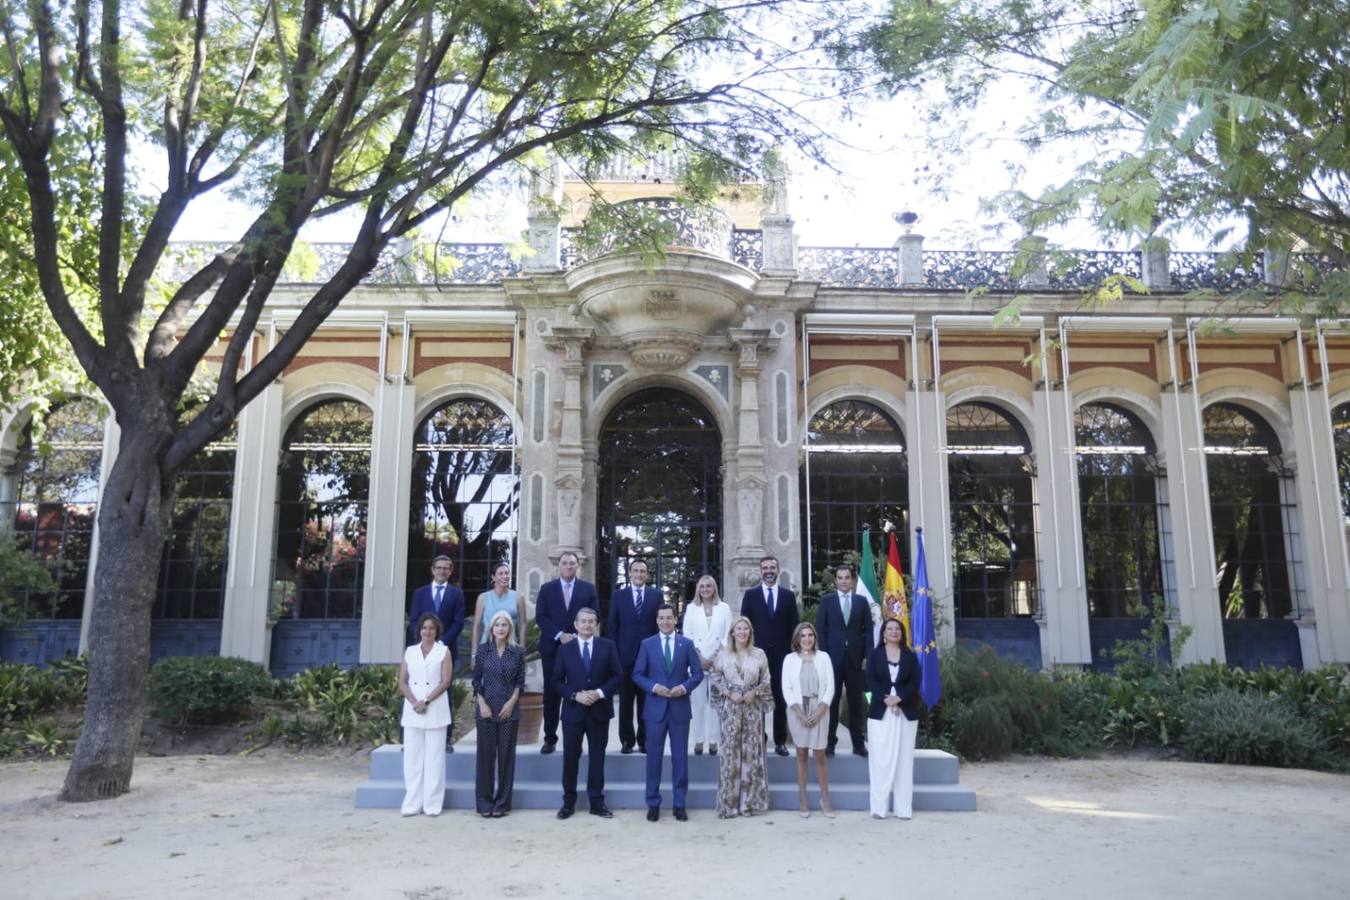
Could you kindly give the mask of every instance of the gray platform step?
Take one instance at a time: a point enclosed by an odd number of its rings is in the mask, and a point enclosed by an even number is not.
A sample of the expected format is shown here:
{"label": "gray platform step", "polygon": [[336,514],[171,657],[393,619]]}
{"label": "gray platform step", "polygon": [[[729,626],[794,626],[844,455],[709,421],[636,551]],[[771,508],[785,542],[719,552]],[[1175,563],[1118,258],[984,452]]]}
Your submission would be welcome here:
{"label": "gray platform step", "polygon": [[[951,754],[933,750],[918,750],[915,761],[914,809],[918,810],[971,811],[977,807],[974,791],[959,784],[959,760]],[[561,804],[561,752],[542,756],[534,746],[519,749],[512,805],[517,809],[555,809]],[[369,779],[357,788],[355,800],[356,808],[399,808],[404,791],[400,745],[388,745],[372,750]],[[606,754],[606,804],[615,809],[645,809],[645,756],[638,754],[624,755],[612,750]],[[829,758],[831,796],[835,808],[843,810],[866,810],[869,804],[867,760],[850,755]],[[474,809],[475,747],[458,745],[455,753],[447,755],[446,808]],[[717,782],[717,756],[689,756],[690,781],[687,802],[690,809],[712,809],[715,805]],[[767,758],[771,809],[796,809],[798,804],[795,759],[771,755]],[[671,806],[669,782],[670,763],[668,755],[663,766],[663,806]],[[581,766],[578,805],[586,808],[584,757]],[[819,805],[812,772],[809,790],[813,806]]]}

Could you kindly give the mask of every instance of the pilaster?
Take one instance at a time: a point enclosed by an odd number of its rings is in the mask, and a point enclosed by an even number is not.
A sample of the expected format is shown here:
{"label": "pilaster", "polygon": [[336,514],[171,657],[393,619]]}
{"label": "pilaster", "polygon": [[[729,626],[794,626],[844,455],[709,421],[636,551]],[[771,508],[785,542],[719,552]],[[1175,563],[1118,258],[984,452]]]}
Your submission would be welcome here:
{"label": "pilaster", "polygon": [[763,442],[761,438],[761,414],[759,402],[759,385],[762,368],[761,352],[775,349],[779,342],[766,328],[730,328],[728,334],[737,353],[736,372],[738,386],[737,437],[735,456],[735,478],[736,540],[732,563],[738,582],[747,580],[739,574],[757,570],[759,557],[764,556],[766,524],[765,514],[765,490],[768,483]]}
{"label": "pilaster", "polygon": [[360,659],[361,663],[391,663],[400,661],[404,649],[409,507],[414,444],[415,388],[398,375],[382,382],[376,391],[373,415],[373,441],[371,465],[371,486],[366,535],[365,582],[363,587]]}
{"label": "pilaster", "polygon": [[584,454],[582,443],[583,428],[582,385],[585,351],[594,334],[594,330],[586,327],[567,326],[553,328],[546,342],[547,346],[562,356],[563,397],[559,438],[556,447],[556,463],[554,480],[557,516],[557,543],[554,555],[567,551],[579,553],[583,552],[582,515],[583,496],[586,485]]}
{"label": "pilaster", "polygon": [[[923,528],[927,571],[940,647],[950,647],[955,644],[954,587],[952,578],[950,501],[948,492],[949,478],[945,428],[946,397],[944,392],[934,390],[931,381],[913,387],[907,394],[906,440],[910,462],[908,467],[911,535],[918,528]],[[917,540],[911,547],[910,560],[917,560]]]}
{"label": "pilaster", "polygon": [[1296,617],[1303,643],[1304,668],[1314,668],[1321,664],[1350,662],[1350,573],[1339,494],[1331,416],[1324,387],[1291,391],[1291,411],[1295,444],[1298,527],[1304,550],[1304,572],[1299,580],[1308,592]]}

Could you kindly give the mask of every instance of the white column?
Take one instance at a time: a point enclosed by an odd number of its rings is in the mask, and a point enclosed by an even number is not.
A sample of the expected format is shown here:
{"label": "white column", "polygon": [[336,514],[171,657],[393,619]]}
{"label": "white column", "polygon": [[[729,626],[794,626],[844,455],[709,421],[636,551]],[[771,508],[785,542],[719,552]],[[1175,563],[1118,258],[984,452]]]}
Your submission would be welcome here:
{"label": "white column", "polygon": [[361,637],[359,657],[361,663],[394,663],[401,659],[404,648],[411,470],[414,448],[415,388],[396,375],[393,383],[381,383],[375,394],[370,492],[366,531],[365,581],[363,587]]}
{"label": "white column", "polygon": [[221,640],[221,656],[242,658],[268,666],[267,621],[272,580],[277,472],[282,439],[282,387],[275,382],[245,408],[239,417],[235,480],[233,490],[226,591],[224,601]]}
{"label": "white column", "polygon": [[121,432],[114,415],[110,413],[105,420],[98,491],[99,505],[96,509],[96,514],[92,529],[85,590],[85,599],[82,611],[79,645],[79,651],[82,655],[88,652],[88,639],[95,594],[95,574],[97,565],[100,539],[99,515],[101,511],[101,502],[106,484],[118,454]]}
{"label": "white column", "polygon": [[1048,668],[1058,664],[1087,665],[1091,663],[1088,610],[1084,577],[1084,557],[1072,420],[1072,399],[1062,390],[1049,392],[1036,391],[1034,400],[1036,455],[1041,523],[1050,523],[1050,528],[1042,528],[1039,536],[1043,578],[1048,584],[1043,585],[1045,630],[1043,642],[1043,664]]}
{"label": "white column", "polygon": [[[938,636],[940,647],[952,647],[955,643],[954,589],[950,551],[951,539],[948,458],[946,452],[945,414],[946,394],[931,389],[917,390],[908,391],[906,401],[908,406],[906,443],[910,449],[908,466],[911,530],[923,527],[928,580],[934,605],[934,615],[940,625]],[[911,565],[917,564],[917,541],[911,549]]]}
{"label": "white column", "polygon": [[1226,660],[1220,606],[1215,575],[1217,568],[1214,554],[1207,472],[1198,408],[1199,398],[1191,391],[1178,393],[1175,389],[1162,392],[1163,426],[1163,445],[1167,468],[1168,501],[1173,524],[1178,610],[1181,625],[1191,627],[1192,633],[1176,662],[1185,663]]}
{"label": "white column", "polygon": [[1324,389],[1291,392],[1291,409],[1295,441],[1297,514],[1304,555],[1304,571],[1298,581],[1308,592],[1296,614],[1303,645],[1303,666],[1310,669],[1326,663],[1350,662],[1350,587],[1347,583],[1348,562],[1339,495],[1339,485],[1329,405]]}

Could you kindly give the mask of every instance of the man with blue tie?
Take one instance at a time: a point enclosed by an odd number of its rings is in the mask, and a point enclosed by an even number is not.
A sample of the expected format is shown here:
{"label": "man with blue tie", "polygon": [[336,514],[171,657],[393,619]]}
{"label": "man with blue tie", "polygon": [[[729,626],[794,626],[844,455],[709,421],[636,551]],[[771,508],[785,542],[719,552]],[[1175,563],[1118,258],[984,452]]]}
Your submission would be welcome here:
{"label": "man with blue tie", "polygon": [[835,752],[841,693],[848,693],[849,720],[848,724],[854,755],[867,757],[865,726],[868,708],[863,697],[865,685],[864,669],[873,645],[872,617],[869,600],[854,593],[854,572],[850,566],[842,564],[835,569],[836,591],[822,597],[816,620],[819,647],[827,653],[834,669],[835,689],[831,703],[826,752],[831,756]]}
{"label": "man with blue tie", "polygon": [[[419,643],[421,639],[416,632],[416,624],[425,613],[434,613],[441,622],[441,641],[448,647],[453,658],[458,658],[458,642],[465,623],[465,600],[461,589],[449,582],[454,567],[449,556],[441,555],[433,559],[432,570],[433,582],[417,589],[413,594],[408,631],[408,645]],[[453,752],[452,739],[453,728],[447,731],[447,752]]]}
{"label": "man with blue tie", "polygon": [[792,651],[791,639],[799,620],[796,598],[793,591],[779,584],[779,562],[774,556],[766,555],[760,561],[761,584],[746,591],[742,597],[741,614],[749,619],[754,630],[756,646],[764,651],[769,662],[774,706],[772,722],[775,753],[780,756],[788,756],[786,742],[788,738],[787,707],[782,690],[782,675],[784,658]]}
{"label": "man with blue tie", "polygon": [[554,691],[562,697],[561,720],[563,735],[563,803],[557,814],[558,819],[569,819],[575,811],[581,742],[585,738],[588,756],[587,790],[590,814],[610,819],[614,815],[604,803],[604,767],[610,720],[613,716],[612,699],[621,682],[622,668],[614,642],[595,634],[599,614],[589,607],[581,607],[575,615],[576,638],[560,647],[550,679]]}
{"label": "man with blue tie", "polygon": [[[577,553],[565,550],[560,556],[558,564],[559,578],[551,580],[541,587],[536,599],[536,620],[539,630],[539,647],[544,673],[553,672],[559,649],[576,638],[575,620],[578,610],[584,607],[595,609],[598,605],[595,586],[577,577],[579,562]],[[546,676],[543,703],[544,741],[540,751],[542,755],[553,753],[557,743],[561,696],[553,688],[552,680]]]}
{"label": "man with blue tie", "polygon": [[689,695],[702,680],[703,674],[697,651],[691,640],[675,633],[676,616],[674,607],[662,603],[657,610],[657,622],[659,633],[642,641],[633,673],[634,682],[647,695],[643,714],[647,736],[646,765],[647,821],[658,822],[661,802],[660,784],[667,733],[670,739],[674,817],[679,821],[687,821],[686,802],[688,783],[688,740],[692,712]]}
{"label": "man with blue tie", "polygon": [[[657,634],[657,608],[662,601],[657,589],[646,586],[648,567],[644,560],[636,559],[628,565],[629,585],[614,592],[610,603],[607,634],[617,645],[624,672],[619,701],[619,733],[622,754],[632,754],[635,744],[639,752],[645,752],[645,726],[642,719],[646,695],[637,688],[632,679],[633,670],[642,640]],[[637,720],[635,729],[633,709],[636,704]]]}

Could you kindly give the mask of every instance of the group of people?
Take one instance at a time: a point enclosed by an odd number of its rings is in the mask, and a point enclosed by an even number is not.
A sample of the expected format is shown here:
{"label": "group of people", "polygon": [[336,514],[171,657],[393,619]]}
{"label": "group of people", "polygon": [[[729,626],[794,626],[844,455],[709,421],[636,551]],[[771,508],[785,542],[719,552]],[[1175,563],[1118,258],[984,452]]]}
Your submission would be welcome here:
{"label": "group of people", "polygon": [[[661,784],[667,746],[671,760],[671,809],[676,820],[687,821],[688,750],[718,756],[717,814],[725,818],[762,813],[769,808],[766,719],[771,713],[773,752],[788,757],[788,737],[796,749],[800,815],[810,816],[807,783],[810,758],[814,758],[822,814],[832,818],[826,757],[835,753],[841,696],[847,693],[852,753],[868,758],[872,815],[912,816],[912,779],[921,671],[900,619],[885,619],[875,641],[870,602],[854,593],[855,573],[847,564],[835,569],[835,591],[823,596],[815,623],[800,621],[795,592],[778,584],[779,560],[769,555],[760,560],[761,583],[744,592],[739,618],[720,597],[714,577],[702,576],[678,630],[676,612],[648,582],[648,566],[639,559],[629,564],[627,584],[612,594],[604,637],[600,632],[596,586],[578,577],[578,556],[566,551],[559,558],[558,577],[540,587],[535,611],[544,676],[543,754],[553,754],[562,738],[562,820],[575,815],[582,744],[587,748],[587,794],[590,815],[614,817],[605,800],[605,755],[617,696],[621,754],[645,753],[647,820],[659,821],[663,804]],[[405,815],[440,814],[445,774],[441,746],[449,749],[451,653],[465,622],[463,594],[450,583],[451,560],[439,556],[432,565],[433,582],[413,594],[413,639],[400,668],[404,729]],[[510,588],[510,567],[501,563],[493,570],[493,586],[477,599],[471,637],[477,736],[476,811],[486,818],[510,813],[521,693],[524,685],[525,600]]]}

